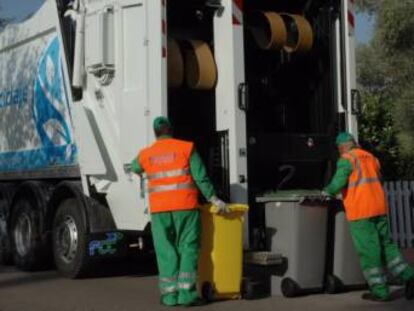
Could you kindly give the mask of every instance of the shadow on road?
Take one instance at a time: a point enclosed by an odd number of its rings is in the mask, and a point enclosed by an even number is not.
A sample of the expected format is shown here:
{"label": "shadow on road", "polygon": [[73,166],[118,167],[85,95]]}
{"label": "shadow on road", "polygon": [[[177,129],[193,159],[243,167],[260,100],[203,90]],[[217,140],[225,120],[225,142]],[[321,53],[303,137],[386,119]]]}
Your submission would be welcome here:
{"label": "shadow on road", "polygon": [[96,265],[91,271],[91,272],[87,278],[106,278],[123,276],[140,277],[154,276],[158,274],[155,258],[151,256],[143,258],[113,259],[107,261],[103,261]]}
{"label": "shadow on road", "polygon": [[5,288],[15,287],[32,283],[38,283],[58,279],[59,277],[55,271],[47,271],[49,272],[27,273],[23,275],[16,276],[6,277],[6,279],[0,279],[0,289]]}
{"label": "shadow on road", "polygon": [[404,293],[404,288],[402,288],[392,291],[390,297],[391,295],[391,301],[397,300],[402,298],[406,295]]}
{"label": "shadow on road", "polygon": [[[145,277],[157,275],[157,269],[155,259],[151,256],[143,258],[113,259],[96,263],[92,268],[86,279],[119,277],[123,276],[138,277]],[[7,266],[0,266],[0,289],[27,285],[33,283],[38,283],[45,282],[62,278],[57,271],[53,270],[38,272],[24,272],[18,271],[15,267]]]}

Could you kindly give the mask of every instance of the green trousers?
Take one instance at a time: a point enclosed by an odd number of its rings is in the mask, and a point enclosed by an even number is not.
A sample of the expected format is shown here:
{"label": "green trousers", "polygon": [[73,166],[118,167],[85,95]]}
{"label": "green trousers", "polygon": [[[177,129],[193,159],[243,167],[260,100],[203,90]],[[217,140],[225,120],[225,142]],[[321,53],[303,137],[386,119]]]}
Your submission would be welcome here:
{"label": "green trousers", "polygon": [[180,211],[157,213],[152,214],[152,231],[159,273],[159,284],[162,303],[169,306],[180,304],[185,305],[190,304],[199,298],[196,288],[198,261],[201,228],[200,215],[199,210],[192,210],[190,211]]}
{"label": "green trousers", "polygon": [[404,260],[396,244],[392,240],[390,236],[388,221],[387,216],[382,216],[350,222],[350,229],[355,247],[360,258],[360,262],[363,273],[370,287],[371,292],[376,296],[382,298],[389,298],[389,289],[384,268],[384,265],[392,275],[404,281],[408,281],[414,277],[414,270]]}

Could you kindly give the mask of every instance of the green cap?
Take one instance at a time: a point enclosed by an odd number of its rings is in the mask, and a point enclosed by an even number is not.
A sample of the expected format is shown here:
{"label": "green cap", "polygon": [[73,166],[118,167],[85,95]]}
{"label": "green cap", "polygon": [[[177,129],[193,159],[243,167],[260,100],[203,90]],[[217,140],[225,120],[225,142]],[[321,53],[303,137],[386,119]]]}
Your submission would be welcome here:
{"label": "green cap", "polygon": [[353,135],[347,132],[343,132],[339,134],[338,135],[336,138],[336,145],[338,145],[338,146],[345,143],[351,142],[355,142],[355,139]]}
{"label": "green cap", "polygon": [[168,118],[163,116],[158,116],[160,117],[155,118],[153,124],[153,129],[155,130],[159,130],[161,127],[166,126],[170,128],[171,128],[171,124]]}

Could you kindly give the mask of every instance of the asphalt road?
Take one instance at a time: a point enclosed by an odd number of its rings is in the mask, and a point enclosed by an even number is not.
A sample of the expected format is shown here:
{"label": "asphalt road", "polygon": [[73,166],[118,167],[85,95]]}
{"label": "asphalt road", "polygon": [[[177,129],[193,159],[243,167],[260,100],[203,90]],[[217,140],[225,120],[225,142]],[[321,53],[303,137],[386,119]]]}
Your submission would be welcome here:
{"label": "asphalt road", "polygon": [[[18,271],[12,267],[0,267],[0,311],[131,311],[140,310],[145,311],[168,310],[159,304],[155,271],[137,262],[131,263],[120,263],[105,267],[100,267],[100,277],[78,280],[70,280],[62,278],[54,271],[48,271],[33,273],[27,273]],[[227,310],[243,311],[248,310],[273,311],[277,310],[302,311],[363,310],[384,311],[382,310],[414,311],[414,301],[410,302],[401,297],[402,291],[398,287],[395,291],[397,299],[388,303],[379,303],[365,302],[360,299],[361,292],[354,292],[336,295],[315,295],[291,299],[276,297],[248,301],[244,300],[217,302],[195,309],[216,311]],[[172,308],[172,310],[188,310],[188,308]]]}

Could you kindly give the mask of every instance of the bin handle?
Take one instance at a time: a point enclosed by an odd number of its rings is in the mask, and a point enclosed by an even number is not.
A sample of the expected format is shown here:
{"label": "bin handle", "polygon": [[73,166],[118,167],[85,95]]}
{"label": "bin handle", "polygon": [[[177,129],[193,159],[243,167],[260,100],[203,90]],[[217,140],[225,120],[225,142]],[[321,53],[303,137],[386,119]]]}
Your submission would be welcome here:
{"label": "bin handle", "polygon": [[[231,212],[247,212],[249,209],[248,205],[244,204],[234,203],[229,203],[228,205]],[[217,214],[217,208],[212,204],[206,204],[199,207],[204,211],[206,211],[213,214]]]}
{"label": "bin handle", "polygon": [[240,83],[238,89],[238,105],[240,110],[245,111],[245,112],[249,110],[249,88],[247,83]]}

